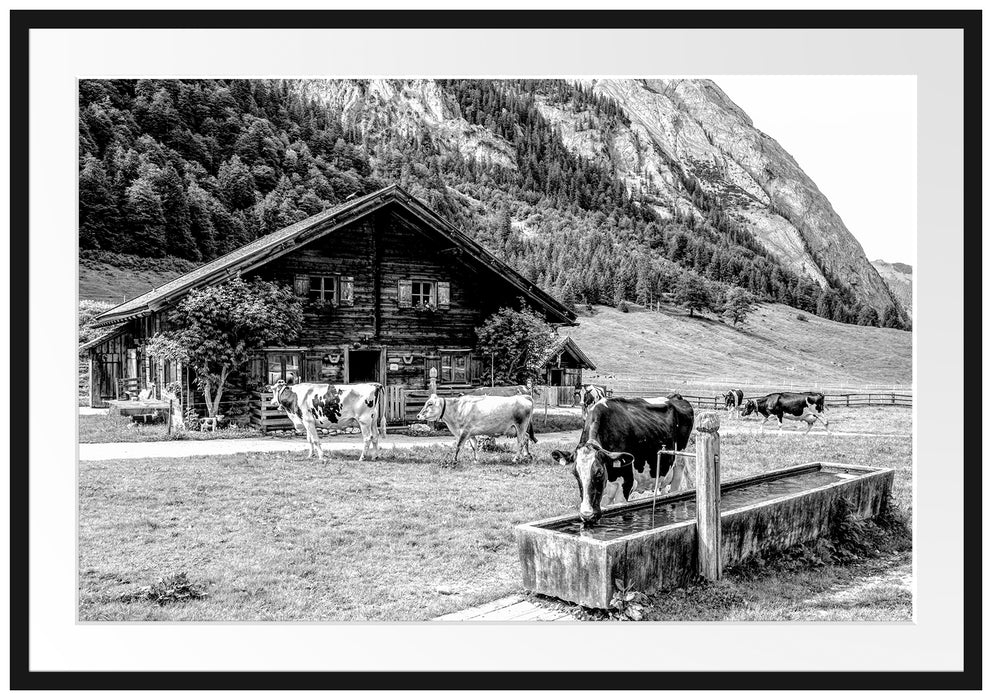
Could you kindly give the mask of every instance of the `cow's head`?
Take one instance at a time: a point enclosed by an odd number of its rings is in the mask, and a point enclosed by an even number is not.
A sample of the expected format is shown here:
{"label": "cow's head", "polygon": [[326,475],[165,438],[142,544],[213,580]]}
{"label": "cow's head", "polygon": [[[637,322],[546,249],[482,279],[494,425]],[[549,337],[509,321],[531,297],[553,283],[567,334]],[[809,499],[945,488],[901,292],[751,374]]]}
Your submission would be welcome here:
{"label": "cow's head", "polygon": [[824,402],[825,398],[823,394],[814,394],[807,396],[806,401],[807,405],[812,408],[818,413],[822,413],[824,409]]}
{"label": "cow's head", "polygon": [[273,394],[270,400],[270,405],[274,407],[279,407],[281,404],[280,398],[282,391],[288,386],[284,380],[280,379],[274,384],[265,388]]}
{"label": "cow's head", "polygon": [[592,442],[588,442],[577,447],[575,451],[567,453],[556,450],[552,452],[552,458],[564,466],[570,466],[578,484],[580,494],[579,515],[583,522],[595,522],[601,515],[601,500],[607,484],[610,480],[621,479],[624,496],[628,498],[633,485],[631,466],[635,458],[628,452],[611,452]]}
{"label": "cow's head", "polygon": [[418,414],[418,420],[425,421],[436,421],[440,420],[444,413],[446,408],[446,399],[440,397],[433,393]]}
{"label": "cow's head", "polygon": [[750,399],[743,402],[741,414],[743,416],[747,416],[757,412],[757,404],[755,400]]}

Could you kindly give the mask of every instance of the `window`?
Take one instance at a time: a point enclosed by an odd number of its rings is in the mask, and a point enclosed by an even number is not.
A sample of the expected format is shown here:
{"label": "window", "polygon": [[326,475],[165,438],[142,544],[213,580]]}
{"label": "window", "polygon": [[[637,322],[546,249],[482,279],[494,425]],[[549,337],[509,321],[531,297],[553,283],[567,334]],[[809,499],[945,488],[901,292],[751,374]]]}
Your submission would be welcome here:
{"label": "window", "polygon": [[298,354],[280,354],[270,353],[267,357],[268,369],[267,376],[269,385],[273,384],[280,380],[282,380],[290,384],[300,381],[300,363]]}
{"label": "window", "polygon": [[469,352],[442,352],[440,353],[441,363],[439,378],[442,383],[468,383],[468,372]]}
{"label": "window", "polygon": [[411,295],[413,306],[425,306],[433,304],[433,282],[412,281],[411,286]]}
{"label": "window", "polygon": [[309,281],[309,291],[308,296],[311,302],[337,303],[337,282],[335,277],[329,276],[310,276]]}
{"label": "window", "polygon": [[451,290],[450,283],[446,281],[439,281],[411,280],[407,279],[398,281],[397,300],[398,306],[402,308],[415,308],[432,307],[438,309],[449,309],[451,301]]}

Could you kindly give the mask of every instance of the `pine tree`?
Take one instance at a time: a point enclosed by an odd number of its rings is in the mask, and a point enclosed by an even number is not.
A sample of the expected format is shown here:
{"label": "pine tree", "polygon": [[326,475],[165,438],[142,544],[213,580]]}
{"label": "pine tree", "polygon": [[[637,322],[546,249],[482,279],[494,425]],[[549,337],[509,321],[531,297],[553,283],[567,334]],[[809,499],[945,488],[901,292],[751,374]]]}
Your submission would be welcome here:
{"label": "pine tree", "polygon": [[126,251],[148,256],[160,256],[165,254],[166,250],[165,218],[161,200],[156,191],[152,180],[147,177],[139,177],[127,188],[125,210],[133,236]]}
{"label": "pine tree", "polygon": [[156,189],[160,197],[165,218],[165,245],[167,254],[191,260],[199,260],[201,256],[196,241],[192,236],[189,206],[181,177],[170,163],[166,168],[160,170],[155,181]]}
{"label": "pine tree", "polygon": [[218,174],[218,180],[219,190],[225,204],[232,209],[243,209],[253,206],[256,200],[256,185],[249,169],[237,155],[221,164]]}
{"label": "pine tree", "polygon": [[108,178],[101,162],[91,155],[86,155],[79,178],[79,231],[81,248],[103,248],[111,250],[119,250],[123,243],[120,236],[120,213]]}

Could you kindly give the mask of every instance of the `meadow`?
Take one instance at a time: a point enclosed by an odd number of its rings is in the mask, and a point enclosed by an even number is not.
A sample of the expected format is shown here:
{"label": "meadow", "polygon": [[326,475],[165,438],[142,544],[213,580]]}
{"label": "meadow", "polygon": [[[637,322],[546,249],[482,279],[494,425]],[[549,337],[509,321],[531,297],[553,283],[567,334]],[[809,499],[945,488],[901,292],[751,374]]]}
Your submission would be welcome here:
{"label": "meadow", "polygon": [[[574,446],[574,439],[538,443],[533,463],[511,464],[505,440],[499,451],[484,453],[479,464],[466,461],[453,468],[443,450],[423,448],[397,449],[379,461],[356,463],[357,453],[336,453],[323,464],[296,454],[249,454],[181,459],[139,459],[81,463],[79,469],[79,618],[87,620],[425,620],[521,590],[513,525],[573,511],[578,496],[572,474],[549,459],[551,449]],[[907,588],[896,584],[909,575],[911,542],[899,537],[885,541],[892,549],[844,566],[814,562],[731,571],[721,583],[653,597],[648,619],[910,619],[911,601]],[[911,437],[869,430],[873,423],[908,427],[910,411],[904,409],[862,410],[862,435],[831,435],[819,430],[804,436],[790,425],[780,434],[735,429],[731,420],[721,443],[725,479],[810,461],[834,461],[896,468],[894,503],[905,517],[912,517]],[[193,594],[159,604],[140,593],[183,573]]]}

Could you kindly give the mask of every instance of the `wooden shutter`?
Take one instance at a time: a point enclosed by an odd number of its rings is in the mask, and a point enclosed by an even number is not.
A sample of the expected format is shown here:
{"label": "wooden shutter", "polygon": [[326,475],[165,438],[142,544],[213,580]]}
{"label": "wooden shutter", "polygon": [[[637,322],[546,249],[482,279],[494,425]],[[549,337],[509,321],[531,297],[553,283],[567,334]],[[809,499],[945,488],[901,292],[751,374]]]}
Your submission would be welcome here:
{"label": "wooden shutter", "polygon": [[437,282],[437,306],[442,309],[446,309],[450,308],[450,282]]}
{"label": "wooden shutter", "polygon": [[294,282],[294,291],[297,296],[308,296],[310,289],[310,279],[308,275],[302,274],[296,274]]}
{"label": "wooden shutter", "polygon": [[340,303],[343,305],[354,305],[354,276],[344,276],[340,278]]}
{"label": "wooden shutter", "polygon": [[399,307],[404,308],[412,307],[412,285],[410,280],[400,280],[398,283],[398,303]]}

